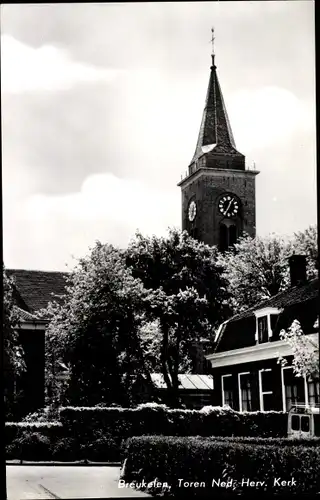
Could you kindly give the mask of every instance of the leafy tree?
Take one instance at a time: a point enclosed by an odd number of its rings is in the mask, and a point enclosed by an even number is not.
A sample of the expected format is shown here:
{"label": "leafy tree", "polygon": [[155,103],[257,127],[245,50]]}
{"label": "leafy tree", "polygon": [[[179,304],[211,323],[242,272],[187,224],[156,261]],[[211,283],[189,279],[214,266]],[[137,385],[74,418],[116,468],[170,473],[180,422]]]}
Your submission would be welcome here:
{"label": "leafy tree", "polygon": [[16,398],[15,389],[16,384],[19,377],[26,369],[23,350],[19,340],[18,328],[19,326],[19,319],[18,310],[15,304],[14,291],[14,284],[11,278],[7,276],[4,266],[3,269],[3,351],[4,383],[4,393],[6,405],[6,411],[7,417],[13,413]]}
{"label": "leafy tree", "polygon": [[[287,331],[283,330],[280,333],[280,338],[286,341],[292,349],[293,357],[292,365],[294,373],[298,376],[304,376],[319,377],[319,344],[313,341],[310,335],[305,335],[302,329],[299,321],[295,320]],[[281,357],[279,359],[282,365],[287,364],[287,360]]]}
{"label": "leafy tree", "polygon": [[50,386],[56,379],[57,362],[63,362],[69,367],[70,371],[66,396],[71,404],[87,405],[119,403],[125,405],[131,404],[135,397],[133,389],[139,374],[143,374],[151,384],[150,377],[144,363],[138,333],[142,319],[143,299],[146,293],[141,282],[133,277],[126,267],[122,253],[110,245],[102,245],[98,241],[89,256],[80,260],[78,264],[68,277],[66,291],[62,305],[56,302],[51,304],[46,312],[51,318],[47,334],[47,374]]}
{"label": "leafy tree", "polygon": [[227,280],[232,298],[232,305],[235,313],[241,312],[265,299],[269,298],[286,289],[290,286],[290,276],[288,259],[293,254],[304,254],[307,258],[307,270],[308,278],[313,278],[317,276],[317,260],[318,256],[317,241],[317,230],[316,226],[310,226],[307,230],[296,234],[292,238],[287,238],[273,234],[263,237],[252,238],[248,236],[241,237],[231,250],[219,255],[219,263],[224,269],[223,277]]}
{"label": "leafy tree", "polygon": [[139,334],[141,346],[143,353],[146,366],[150,373],[155,372],[160,372],[161,370],[160,356],[161,348],[161,330],[160,323],[158,319],[151,320],[146,317],[139,328]]}
{"label": "leafy tree", "polygon": [[161,287],[149,295],[146,299],[150,308],[150,312],[154,317],[159,319],[161,330],[160,363],[161,369],[168,391],[167,393],[168,403],[174,406],[178,403],[178,388],[179,384],[178,375],[183,363],[186,363],[185,356],[188,360],[188,348],[194,339],[200,339],[201,336],[207,336],[211,334],[212,327],[205,315],[205,311],[208,306],[208,300],[204,297],[200,297],[195,288],[187,288],[171,295],[166,294]]}
{"label": "leafy tree", "polygon": [[229,284],[234,311],[238,312],[252,306],[257,303],[274,295],[286,288],[289,277],[288,265],[289,249],[289,242],[280,236],[271,235],[263,238],[261,237],[252,238],[248,236],[241,237],[232,250],[220,255],[219,261],[224,269],[224,275]]}
{"label": "leafy tree", "polygon": [[132,271],[133,276],[140,279],[149,293],[144,299],[146,316],[149,321],[156,321],[161,335],[161,341],[159,362],[168,390],[170,401],[173,405],[177,403],[179,369],[190,362],[190,348],[192,343],[202,337],[213,337],[213,329],[230,314],[228,299],[225,283],[221,276],[221,269],[217,262],[218,253],[216,249],[198,242],[190,237],[186,231],[182,232],[175,229],[169,229],[168,237],[145,237],[138,232],[125,253],[127,265]]}
{"label": "leafy tree", "polygon": [[307,259],[307,278],[312,279],[318,277],[318,235],[317,226],[313,225],[308,227],[305,231],[295,233],[291,241],[291,247],[292,253],[306,255]]}

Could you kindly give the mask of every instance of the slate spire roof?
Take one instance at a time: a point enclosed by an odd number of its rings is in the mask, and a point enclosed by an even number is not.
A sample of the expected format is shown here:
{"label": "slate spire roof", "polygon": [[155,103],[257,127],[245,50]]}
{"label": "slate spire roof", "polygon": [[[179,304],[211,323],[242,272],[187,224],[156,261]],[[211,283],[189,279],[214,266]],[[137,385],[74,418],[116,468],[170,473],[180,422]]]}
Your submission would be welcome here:
{"label": "slate spire roof", "polygon": [[215,153],[240,154],[237,150],[222,93],[217,74],[215,62],[215,56],[212,52],[212,64],[210,70],[210,75],[209,82],[201,124],[195,152],[193,157],[191,163],[195,162],[203,155],[212,151]]}

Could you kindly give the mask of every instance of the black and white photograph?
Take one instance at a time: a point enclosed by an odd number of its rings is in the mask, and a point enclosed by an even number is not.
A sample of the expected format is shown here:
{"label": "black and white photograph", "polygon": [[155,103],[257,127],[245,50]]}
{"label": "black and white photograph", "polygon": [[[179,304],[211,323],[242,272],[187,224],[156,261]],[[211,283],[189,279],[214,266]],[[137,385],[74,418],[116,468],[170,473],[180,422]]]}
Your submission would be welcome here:
{"label": "black and white photograph", "polygon": [[3,237],[3,368],[6,500],[188,497],[206,499],[218,497],[320,494],[320,423],[319,312],[316,140],[315,45],[315,2],[311,0],[248,1],[216,1],[205,2],[15,3],[1,5],[1,90]]}

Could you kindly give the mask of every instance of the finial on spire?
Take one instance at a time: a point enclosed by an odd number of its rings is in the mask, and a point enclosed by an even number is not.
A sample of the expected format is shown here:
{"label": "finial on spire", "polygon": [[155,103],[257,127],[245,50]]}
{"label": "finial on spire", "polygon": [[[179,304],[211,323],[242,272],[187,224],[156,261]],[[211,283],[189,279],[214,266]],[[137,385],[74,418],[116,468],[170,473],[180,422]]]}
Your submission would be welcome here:
{"label": "finial on spire", "polygon": [[211,37],[212,51],[211,55],[212,59],[212,66],[215,66],[214,61],[215,56],[214,49],[214,39],[215,41],[214,33],[214,29],[212,26],[211,31],[212,35]]}
{"label": "finial on spire", "polygon": [[215,37],[214,36],[214,29],[212,26],[211,31],[212,35],[211,39],[212,49],[212,55],[214,55],[214,41]]}

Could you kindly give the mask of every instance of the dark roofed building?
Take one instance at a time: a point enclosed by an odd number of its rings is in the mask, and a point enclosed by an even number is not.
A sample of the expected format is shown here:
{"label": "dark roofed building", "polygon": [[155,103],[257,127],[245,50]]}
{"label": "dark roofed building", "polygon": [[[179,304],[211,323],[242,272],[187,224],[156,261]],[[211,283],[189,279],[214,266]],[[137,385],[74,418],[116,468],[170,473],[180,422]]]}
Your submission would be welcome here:
{"label": "dark roofed building", "polygon": [[8,269],[6,272],[9,277],[13,279],[14,285],[14,294],[16,303],[19,308],[20,323],[19,328],[19,336],[25,355],[26,367],[26,371],[16,384],[15,391],[20,402],[19,407],[22,410],[15,417],[20,418],[25,414],[32,412],[44,405],[45,393],[45,332],[47,324],[46,320],[37,318],[37,314],[41,309],[46,308],[50,301],[54,300],[60,300],[55,296],[60,296],[64,293],[66,281],[66,273],[56,272]]}
{"label": "dark roofed building", "polygon": [[[178,394],[179,399],[184,406],[189,409],[199,409],[212,404],[213,388],[213,375],[199,374],[179,373],[178,376],[179,383]],[[158,400],[165,404],[169,404],[167,387],[162,373],[151,373],[151,378],[154,388],[154,394]],[[137,383],[138,383],[140,395],[143,402],[149,402],[151,394],[150,392],[150,388],[143,376]]]}
{"label": "dark roofed building", "polygon": [[[311,404],[320,403],[319,381],[294,376],[292,365],[293,354],[288,343],[280,338],[280,330],[287,330],[295,319],[299,321],[303,331],[314,343],[318,343],[319,285],[318,278],[308,282],[306,281],[305,260],[290,259],[292,287],[229,319],[220,326],[216,334],[214,351],[206,357],[210,362],[215,383],[214,400],[215,405],[228,405],[241,411],[268,410],[288,410],[292,404],[299,403]],[[278,362],[279,356],[287,360],[287,365],[283,366]],[[295,266],[299,266],[299,271],[295,272]]]}
{"label": "dark roofed building", "polygon": [[47,307],[48,303],[56,296],[62,295],[65,291],[66,277],[66,273],[49,271],[41,271],[14,269],[9,269],[5,272],[14,280],[17,296],[17,303],[20,308],[31,313],[35,313],[41,309]]}

